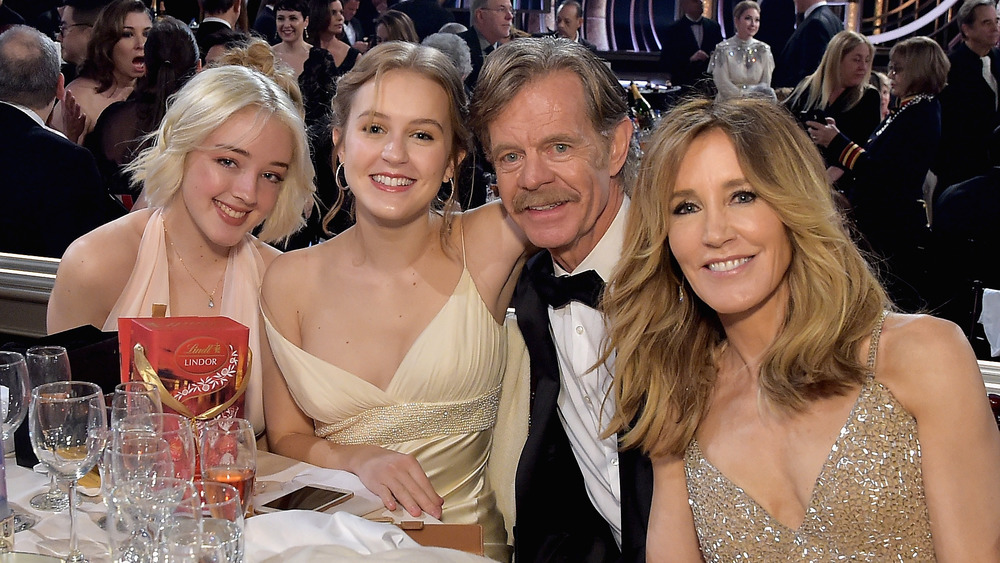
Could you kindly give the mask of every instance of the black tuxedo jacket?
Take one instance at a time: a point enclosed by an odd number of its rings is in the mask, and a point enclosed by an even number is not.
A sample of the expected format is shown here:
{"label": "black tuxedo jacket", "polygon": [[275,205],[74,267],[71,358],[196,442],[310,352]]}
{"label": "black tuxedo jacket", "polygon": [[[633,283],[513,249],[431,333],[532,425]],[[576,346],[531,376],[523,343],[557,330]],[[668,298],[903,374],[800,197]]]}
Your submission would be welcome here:
{"label": "black tuxedo jacket", "polygon": [[795,30],[782,50],[772,78],[772,87],[795,87],[804,78],[817,69],[828,44],[834,35],[843,30],[843,24],[828,6],[824,5],[813,10]]}
{"label": "black tuxedo jacket", "polygon": [[208,48],[208,37],[214,33],[221,31],[232,31],[232,29],[221,22],[212,21],[202,22],[198,27],[195,33],[195,38],[198,45],[202,61],[204,62]]}
{"label": "black tuxedo jacket", "polygon": [[41,126],[17,108],[0,102],[0,166],[5,172],[0,178],[0,199],[3,205],[0,233],[0,252],[5,252],[59,258],[74,239],[109,221],[124,215],[125,211],[104,189],[93,157],[86,149]]}
{"label": "black tuxedo jacket", "polygon": [[529,261],[516,287],[513,299],[518,324],[527,346],[530,358],[531,400],[528,435],[520,457],[516,474],[515,497],[517,518],[514,529],[516,560],[522,563],[543,561],[583,563],[594,562],[645,562],[645,540],[652,490],[652,470],[649,460],[637,450],[627,450],[619,453],[622,517],[622,548],[620,552],[607,523],[594,508],[586,491],[582,474],[556,410],[560,384],[556,347],[550,333],[547,305],[539,296],[531,280],[532,273],[542,261],[552,260],[548,251],[538,254]]}
{"label": "black tuxedo jacket", "polygon": [[484,57],[482,49],[480,46],[478,34],[475,29],[471,27],[464,32],[457,34],[460,37],[465,40],[469,47],[472,71],[466,79],[465,83],[469,91],[473,91],[484,62]]}
{"label": "black tuxedo jacket", "polygon": [[[666,28],[660,58],[660,68],[671,75],[671,84],[690,87],[703,78],[707,77],[707,70],[710,58],[697,62],[691,62],[690,57],[699,50],[699,47],[690,28],[693,23],[684,15]],[[703,17],[700,21],[702,25],[703,35],[701,50],[710,55],[718,43],[722,41],[721,27],[714,21]]]}
{"label": "black tuxedo jacket", "polygon": [[[938,177],[937,194],[952,185],[970,178],[987,173],[992,166],[987,152],[993,130],[1000,124],[1000,118],[996,106],[996,96],[983,76],[983,62],[964,42],[960,42],[949,56],[951,65],[946,86],[940,95],[942,128],[941,149],[934,169]],[[989,54],[992,75],[1000,84],[1000,52],[995,47]]]}

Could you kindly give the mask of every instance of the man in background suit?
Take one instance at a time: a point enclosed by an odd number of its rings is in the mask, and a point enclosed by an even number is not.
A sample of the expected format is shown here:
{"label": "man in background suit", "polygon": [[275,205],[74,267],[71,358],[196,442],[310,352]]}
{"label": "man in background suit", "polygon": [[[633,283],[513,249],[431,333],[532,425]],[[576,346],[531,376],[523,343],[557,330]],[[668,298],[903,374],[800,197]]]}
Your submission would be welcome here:
{"label": "man in background suit", "polygon": [[596,52],[596,46],[584,39],[580,33],[584,20],[583,9],[580,3],[575,0],[567,0],[560,5],[556,15],[556,30],[554,34],[557,37],[561,37],[579,43],[592,51]]}
{"label": "man in background suit", "polygon": [[561,38],[541,37],[516,40],[498,50],[486,61],[473,97],[471,124],[496,169],[499,194],[509,215],[535,246],[546,249],[530,259],[519,281],[512,302],[530,357],[530,413],[528,433],[517,467],[515,488],[516,518],[514,529],[515,557],[518,562],[553,561],[592,562],[643,561],[652,485],[650,462],[636,450],[618,451],[617,436],[601,437],[615,408],[613,397],[605,398],[613,375],[607,364],[591,369],[599,358],[604,338],[604,319],[595,302],[621,255],[629,192],[637,171],[638,153],[632,142],[633,131],[621,85],[603,62],[584,46]]}
{"label": "man in background suit", "polygon": [[828,44],[834,35],[843,30],[843,24],[828,6],[825,0],[795,0],[797,14],[803,14],[803,19],[781,51],[772,79],[772,87],[795,87],[804,78],[817,69]]}
{"label": "man in background suit", "polygon": [[464,32],[457,34],[469,45],[472,68],[472,72],[466,79],[465,83],[470,90],[474,88],[486,56],[499,46],[500,41],[509,37],[513,18],[513,9],[511,0],[473,0],[470,9],[471,28]]}
{"label": "man in background suit", "polygon": [[665,31],[660,59],[660,68],[670,75],[671,83],[689,90],[700,80],[707,77],[707,70],[711,53],[717,44],[722,41],[721,27],[715,22],[703,16],[704,8],[704,0],[680,0],[680,6],[683,16],[668,26]]}
{"label": "man in background suit", "polygon": [[73,240],[106,222],[124,215],[124,209],[117,205],[101,184],[101,179],[92,154],[44,125],[57,98],[64,94],[64,80],[60,72],[59,49],[55,43],[33,28],[16,25],[0,35],[0,132],[0,166],[4,171],[0,184],[0,202],[3,208],[0,232],[0,251],[58,258]]}
{"label": "man in background suit", "polygon": [[202,4],[205,16],[195,32],[195,36],[203,62],[210,47],[208,39],[214,33],[234,30],[242,9],[242,0],[204,0]]}
{"label": "man in background suit", "polygon": [[991,168],[987,152],[993,130],[1000,124],[997,89],[1000,82],[1000,51],[995,47],[1000,34],[997,11],[991,0],[966,0],[956,15],[963,40],[949,54],[950,67],[946,86],[940,95],[942,135],[939,155],[934,170],[938,177],[936,196],[951,185],[985,173]]}

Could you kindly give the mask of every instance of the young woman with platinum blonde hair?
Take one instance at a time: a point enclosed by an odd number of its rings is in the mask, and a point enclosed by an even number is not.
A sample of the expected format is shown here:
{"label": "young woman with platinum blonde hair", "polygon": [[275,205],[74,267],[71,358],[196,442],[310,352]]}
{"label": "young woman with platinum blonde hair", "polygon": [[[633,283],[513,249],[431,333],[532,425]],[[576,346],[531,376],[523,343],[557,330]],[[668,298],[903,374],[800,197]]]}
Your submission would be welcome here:
{"label": "young woman with platinum blonde hair", "polygon": [[[48,309],[48,331],[52,333],[87,324],[114,331],[119,317],[150,316],[153,303],[167,304],[167,316],[227,316],[250,328],[250,345],[256,360],[268,349],[260,344],[258,292],[265,270],[279,252],[266,243],[284,240],[303,225],[303,211],[313,192],[313,173],[302,118],[286,93],[266,76],[245,67],[223,66],[202,71],[179,91],[166,113],[160,128],[151,136],[153,144],[129,165],[135,183],[143,185],[150,207],[135,212],[84,235],[69,247],[62,259]],[[264,430],[259,362],[255,360],[246,397],[246,414],[258,432]],[[260,225],[259,239],[249,233]]]}
{"label": "young woman with platinum blonde hair", "polygon": [[1000,440],[973,352],[958,327],[930,316],[894,314],[882,287],[849,237],[835,208],[820,156],[801,128],[782,110],[767,101],[744,99],[726,102],[690,101],[674,109],[653,136],[632,199],[622,261],[603,302],[610,321],[610,345],[617,350],[613,391],[619,410],[608,432],[625,431],[623,447],[641,447],[654,461],[654,492],[647,542],[648,561],[921,560],[996,561],[1000,555]]}

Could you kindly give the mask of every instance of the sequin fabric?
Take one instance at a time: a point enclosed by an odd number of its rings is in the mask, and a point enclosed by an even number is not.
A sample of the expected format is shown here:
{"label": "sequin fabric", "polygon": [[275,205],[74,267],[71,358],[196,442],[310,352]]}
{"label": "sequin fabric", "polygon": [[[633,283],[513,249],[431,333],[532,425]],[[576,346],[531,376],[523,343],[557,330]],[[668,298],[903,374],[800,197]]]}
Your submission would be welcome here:
{"label": "sequin fabric", "polygon": [[916,422],[885,387],[870,374],[819,475],[802,525],[793,531],[780,523],[705,459],[697,441],[693,441],[684,455],[688,493],[702,552],[706,562],[847,561],[887,562],[892,561],[923,562],[935,560],[922,476]]}

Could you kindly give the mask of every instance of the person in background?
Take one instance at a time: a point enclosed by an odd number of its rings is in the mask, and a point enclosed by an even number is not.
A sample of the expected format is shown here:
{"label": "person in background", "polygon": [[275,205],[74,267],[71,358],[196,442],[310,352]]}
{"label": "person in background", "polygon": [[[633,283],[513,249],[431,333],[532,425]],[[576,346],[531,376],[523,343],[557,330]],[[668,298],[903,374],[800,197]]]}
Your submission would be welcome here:
{"label": "person in background", "polygon": [[928,37],[913,37],[895,44],[890,51],[889,75],[892,82],[892,92],[900,101],[900,107],[882,122],[864,145],[850,139],[840,131],[835,119],[827,118],[825,122],[807,121],[810,136],[824,151],[827,161],[852,174],[854,182],[847,194],[858,231],[882,262],[883,282],[894,304],[904,311],[912,312],[924,309],[933,281],[927,270],[928,260],[926,254],[929,234],[923,187],[941,141],[941,108],[936,96],[946,84],[949,63],[941,47]]}
{"label": "person in background", "polygon": [[73,141],[82,144],[86,136],[93,128],[102,111],[113,102],[125,100],[131,93],[137,79],[145,74],[144,45],[152,24],[148,10],[141,0],[113,0],[101,12],[94,24],[92,37],[87,48],[87,57],[80,68],[79,77],[67,85],[66,89],[72,92],[75,103],[57,104],[51,118],[52,125]]}
{"label": "person in background", "polygon": [[611,429],[625,431],[623,448],[640,448],[653,458],[655,487],[648,539],[649,561],[830,561],[834,560],[995,561],[1000,557],[1000,440],[976,360],[963,334],[953,324],[929,316],[897,314],[869,265],[850,239],[835,207],[820,155],[791,117],[774,103],[742,98],[721,103],[699,100],[676,107],[653,135],[630,210],[623,261],[609,285],[604,304],[610,320],[610,346],[617,347],[613,393],[619,407]]}
{"label": "person in background", "polygon": [[[299,111],[278,84],[256,71],[235,64],[206,69],[190,80],[177,94],[166,113],[152,145],[128,166],[135,183],[142,185],[150,207],[133,212],[85,235],[71,245],[60,263],[47,312],[47,330],[52,333],[87,324],[116,331],[119,317],[149,317],[154,303],[167,304],[167,316],[227,316],[248,327],[254,362],[246,395],[246,415],[258,433],[264,430],[260,368],[269,350],[259,330],[259,287],[265,271],[279,253],[265,242],[281,241],[303,226],[303,209],[313,193],[309,148]],[[259,226],[259,238],[249,234]]]}
{"label": "person in background", "polygon": [[771,46],[780,51],[772,81],[772,87],[795,87],[806,77],[816,70],[833,36],[844,30],[843,24],[827,4],[825,0],[795,0],[795,8],[798,15],[803,18],[787,42],[782,46]]}
{"label": "person in background", "polygon": [[736,34],[718,45],[713,53],[709,69],[717,89],[717,99],[721,100],[746,96],[758,96],[775,100],[775,95],[769,84],[774,66],[772,54],[768,45],[753,38],[760,26],[760,5],[753,0],[744,0],[735,6],[733,13]]}
{"label": "person in background", "polygon": [[59,258],[74,239],[124,214],[125,210],[114,202],[104,189],[93,158],[87,151],[44,124],[58,98],[64,93],[64,81],[59,71],[60,59],[57,45],[35,29],[25,26],[14,26],[0,35],[0,137],[0,165],[6,171],[0,183],[0,202],[3,206],[3,227],[0,231],[0,252]]}
{"label": "person in background", "polygon": [[[473,96],[471,124],[496,170],[499,194],[507,211],[535,247],[546,249],[528,260],[511,301],[530,356],[530,411],[528,433],[516,469],[515,553],[517,561],[643,562],[652,477],[648,459],[635,450],[619,454],[617,436],[603,434],[616,405],[607,395],[614,371],[612,363],[598,363],[604,336],[604,318],[596,301],[603,283],[616,267],[624,240],[624,220],[639,159],[627,102],[616,77],[598,56],[581,45],[561,38],[543,37],[516,40],[489,56]],[[546,507],[558,506],[562,516],[555,519]]]}
{"label": "person in background", "polygon": [[473,90],[486,57],[491,53],[506,39],[510,36],[514,12],[511,0],[473,0],[470,6],[471,29],[456,34],[465,40],[469,47],[473,70],[466,80],[466,85],[469,90]]}
{"label": "person in background", "polygon": [[296,76],[301,75],[304,63],[308,58],[312,46],[304,40],[304,34],[309,24],[307,0],[279,0],[275,4],[277,32],[281,42],[271,48],[279,58],[293,70]]}
{"label": "person in background", "polygon": [[274,0],[268,0],[261,3],[257,14],[254,20],[252,27],[253,32],[264,38],[270,45],[276,45],[281,42],[277,32],[275,4]]}
{"label": "person in background", "polygon": [[[361,55],[360,51],[345,43],[343,7],[341,0],[309,0],[309,8],[307,33],[314,46],[326,51],[332,59],[332,68],[333,76],[339,76],[349,71]],[[322,60],[327,57],[313,49],[307,62],[327,67],[331,64]]]}
{"label": "person in background", "polygon": [[666,28],[659,63],[660,69],[669,74],[671,83],[683,87],[685,92],[691,92],[697,83],[708,77],[707,72],[710,59],[709,55],[722,39],[721,29],[719,24],[703,16],[704,8],[704,0],[680,0],[681,17]]}
{"label": "person in background", "polygon": [[206,39],[214,33],[228,31],[235,32],[243,9],[243,0],[201,0],[204,13],[204,18],[196,30],[195,35],[204,64],[205,57],[209,50]]}
{"label": "person in background", "polygon": [[402,41],[414,43],[419,43],[420,41],[411,19],[405,13],[392,9],[390,9],[381,14],[376,21],[376,45],[388,41]]}
{"label": "person in background", "polygon": [[[839,130],[851,141],[860,145],[866,142],[879,123],[881,99],[880,93],[869,84],[874,47],[864,36],[852,31],[842,31],[832,38],[816,71],[802,80],[785,103],[789,110],[801,120],[813,120],[822,123],[824,118],[830,118],[834,120]],[[829,164],[836,164],[835,158]]]}
{"label": "person in background", "polygon": [[61,20],[58,39],[60,43],[63,62],[63,74],[67,83],[71,82],[77,77],[78,68],[86,58],[88,44],[93,34],[93,26],[102,8],[107,4],[107,0],[67,0],[60,13]]}
{"label": "person in background", "polygon": [[888,115],[890,110],[891,94],[891,90],[890,81],[887,75],[881,72],[876,71],[872,71],[870,82],[871,86],[879,90],[880,96],[880,120],[884,120]]}
{"label": "person in background", "polygon": [[584,21],[584,15],[582,5],[575,0],[568,0],[560,4],[556,14],[556,27],[555,36],[578,42],[592,51],[596,52],[596,46],[584,39],[580,31],[583,27]]}
{"label": "person in background", "polygon": [[344,34],[346,38],[346,42],[362,53],[366,52],[370,46],[365,40],[365,34],[361,19],[356,15],[360,6],[360,0],[346,0],[344,4],[344,13],[345,21]]}
{"label": "person in background", "polygon": [[131,209],[140,192],[132,184],[124,168],[152,141],[146,135],[158,129],[166,109],[168,99],[201,69],[197,44],[187,25],[170,16],[165,16],[153,24],[144,48],[147,73],[137,81],[136,88],[127,100],[111,104],[100,116],[92,133],[87,136],[85,145],[95,157],[108,191],[122,202],[126,209]]}
{"label": "person in background", "polygon": [[441,51],[396,40],[373,48],[340,80],[334,103],[333,139],[339,185],[354,193],[356,224],[329,241],[282,255],[270,267],[261,291],[267,333],[276,364],[265,365],[268,438],[273,451],[320,466],[352,471],[391,510],[402,508],[413,517],[425,512],[447,523],[480,523],[489,557],[508,560],[504,526],[485,472],[507,354],[505,313],[526,245],[498,203],[458,215],[453,199],[435,204],[442,183],[450,183],[469,146],[463,85],[456,69]]}
{"label": "person in background", "polygon": [[1000,124],[1000,112],[998,108],[998,92],[1000,81],[1000,51],[996,46],[1000,36],[996,6],[991,0],[965,0],[956,15],[962,41],[957,44],[949,55],[950,68],[947,83],[940,95],[942,127],[941,147],[934,170],[938,177],[936,195],[953,184],[986,173],[991,167],[987,152],[993,130]]}
{"label": "person in background", "polygon": [[464,81],[472,71],[471,60],[471,56],[467,44],[454,34],[448,33],[434,33],[423,39],[421,44],[438,49],[448,56],[459,72]]}
{"label": "person in background", "polygon": [[441,27],[454,21],[454,15],[442,6],[444,0],[405,0],[395,4],[390,8],[405,13],[412,20],[416,32],[421,42],[430,35],[439,31]]}

